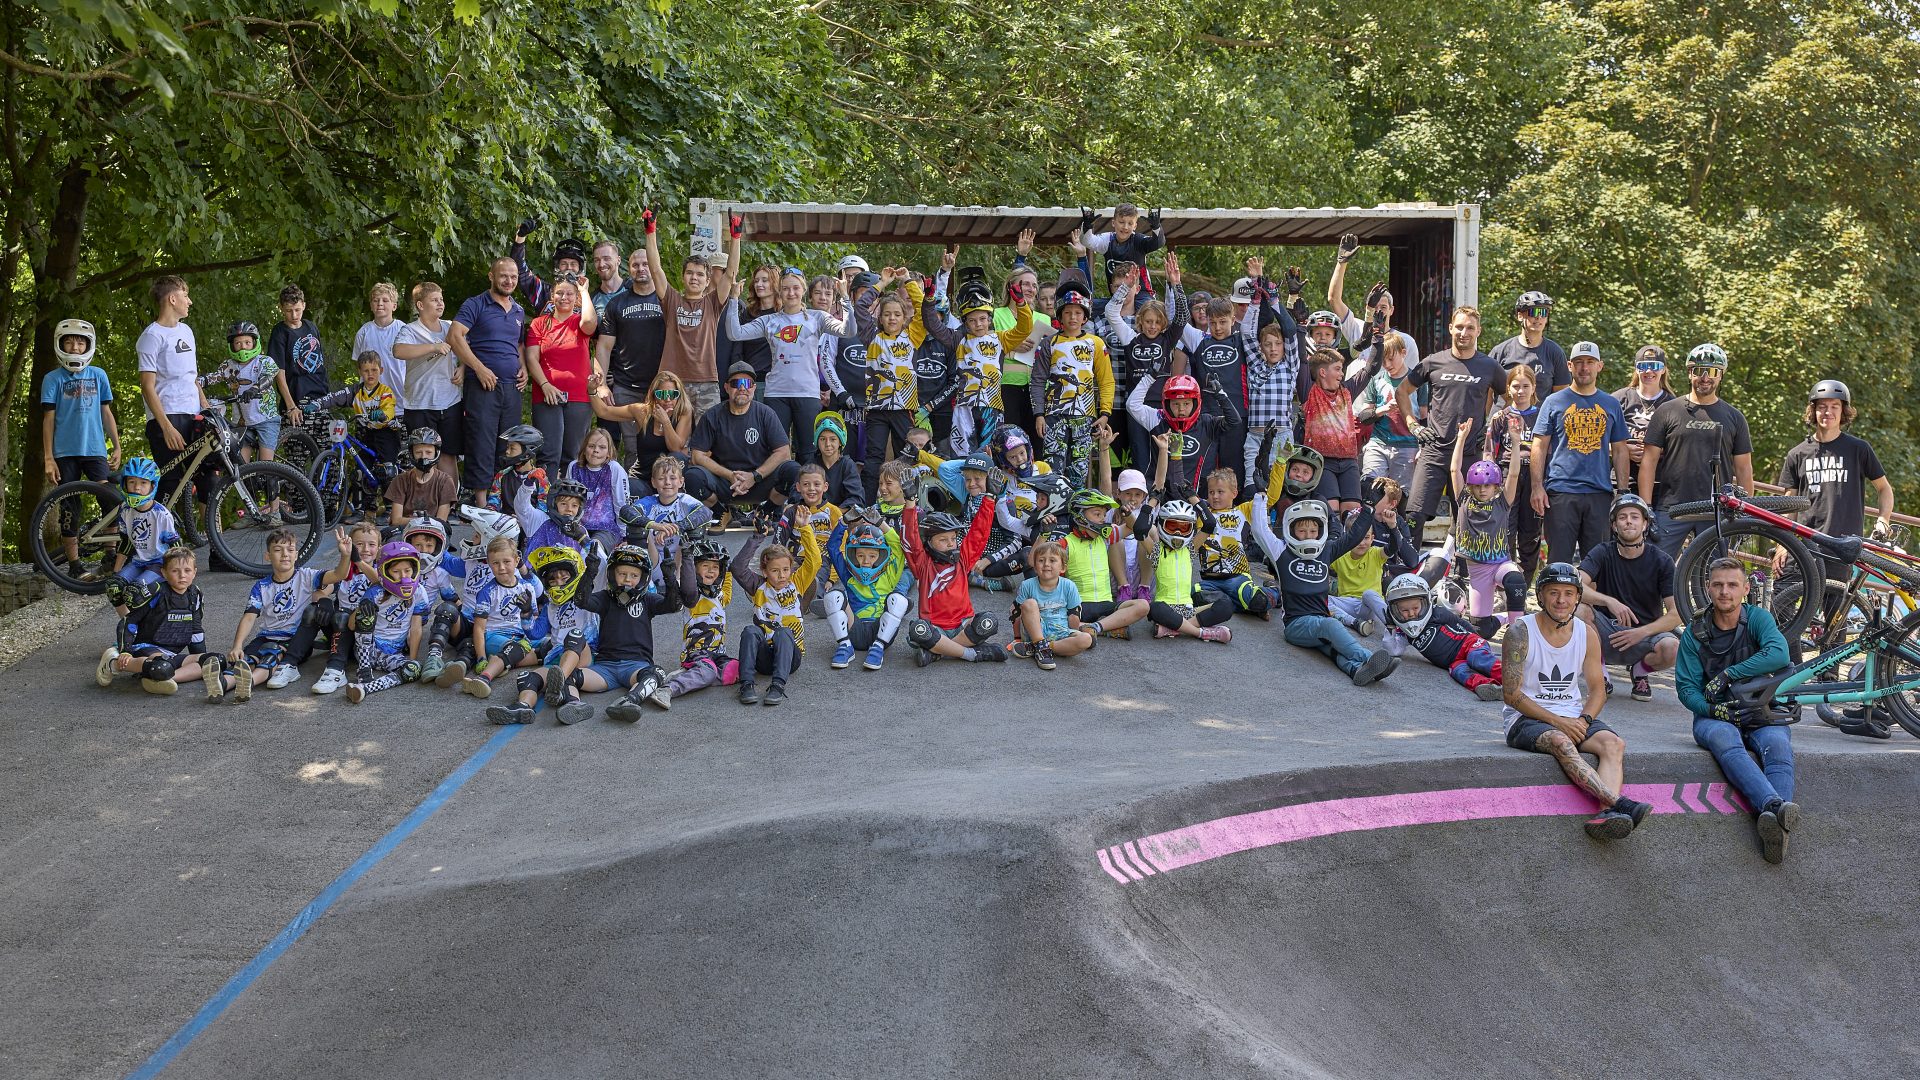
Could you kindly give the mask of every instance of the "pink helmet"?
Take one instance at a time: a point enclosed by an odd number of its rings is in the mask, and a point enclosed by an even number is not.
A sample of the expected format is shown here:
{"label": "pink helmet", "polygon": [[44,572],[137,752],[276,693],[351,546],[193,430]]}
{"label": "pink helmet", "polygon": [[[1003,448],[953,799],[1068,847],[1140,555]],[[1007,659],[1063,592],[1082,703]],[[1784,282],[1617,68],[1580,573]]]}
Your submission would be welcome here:
{"label": "pink helmet", "polygon": [[1465,473],[1465,479],[1468,486],[1485,485],[1500,485],[1503,481],[1503,473],[1501,467],[1495,462],[1488,460],[1481,460],[1470,464]]}

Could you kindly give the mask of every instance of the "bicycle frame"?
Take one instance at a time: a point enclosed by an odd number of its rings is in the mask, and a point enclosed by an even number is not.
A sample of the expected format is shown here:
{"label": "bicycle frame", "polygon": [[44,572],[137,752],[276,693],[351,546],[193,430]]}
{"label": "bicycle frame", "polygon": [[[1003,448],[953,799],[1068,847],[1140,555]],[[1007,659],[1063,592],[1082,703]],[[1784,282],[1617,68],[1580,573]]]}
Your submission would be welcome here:
{"label": "bicycle frame", "polygon": [[[1741,497],[1720,491],[1713,496],[1716,507],[1716,527],[1726,520],[1718,515],[1720,511],[1729,511],[1735,516],[1748,517],[1793,533],[1801,539],[1831,544],[1840,542],[1840,538],[1833,537],[1795,520],[1753,504]],[[1880,544],[1862,537],[1862,549],[1904,564],[1920,563],[1914,556],[1893,547]],[[1871,568],[1861,567],[1863,571],[1889,581],[1886,576]]]}
{"label": "bicycle frame", "polygon": [[[1920,689],[1920,653],[1908,641],[1888,649],[1893,639],[1920,626],[1920,611],[1915,611],[1896,623],[1881,620],[1854,640],[1826,651],[1790,669],[1790,674],[1773,688],[1772,699],[1775,705],[1851,704],[1877,701],[1897,693]],[[1900,656],[1915,665],[1916,673],[1892,683],[1877,685],[1883,652],[1897,651]],[[1860,680],[1821,682],[1823,689],[1804,691],[1798,689],[1863,654],[1865,658],[1864,678]]]}

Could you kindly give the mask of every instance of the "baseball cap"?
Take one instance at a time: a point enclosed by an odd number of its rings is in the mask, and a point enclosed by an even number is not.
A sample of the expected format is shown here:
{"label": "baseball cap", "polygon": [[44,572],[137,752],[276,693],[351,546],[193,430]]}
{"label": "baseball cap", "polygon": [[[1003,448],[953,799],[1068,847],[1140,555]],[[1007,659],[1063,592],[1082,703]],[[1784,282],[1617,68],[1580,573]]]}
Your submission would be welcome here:
{"label": "baseball cap", "polygon": [[1255,286],[1252,277],[1241,277],[1234,282],[1231,294],[1231,299],[1233,303],[1251,304],[1255,297]]}
{"label": "baseball cap", "polygon": [[732,363],[729,367],[727,373],[729,379],[743,374],[757,381],[757,372],[750,362],[740,360]]}
{"label": "baseball cap", "polygon": [[864,272],[870,269],[866,260],[859,255],[849,255],[841,259],[837,265],[837,272],[843,272],[849,269],[856,269]]}
{"label": "baseball cap", "polygon": [[1596,343],[1589,341],[1581,341],[1576,343],[1570,355],[1570,359],[1588,356],[1598,360],[1602,358]]}
{"label": "baseball cap", "polygon": [[1122,491],[1129,490],[1136,490],[1144,492],[1148,490],[1146,479],[1141,471],[1134,469],[1127,469],[1120,472],[1116,485],[1116,490]]}
{"label": "baseball cap", "polygon": [[1667,363],[1667,357],[1663,349],[1656,345],[1648,344],[1643,346],[1636,352],[1635,359],[1636,363],[1647,362],[1658,362],[1662,364]]}

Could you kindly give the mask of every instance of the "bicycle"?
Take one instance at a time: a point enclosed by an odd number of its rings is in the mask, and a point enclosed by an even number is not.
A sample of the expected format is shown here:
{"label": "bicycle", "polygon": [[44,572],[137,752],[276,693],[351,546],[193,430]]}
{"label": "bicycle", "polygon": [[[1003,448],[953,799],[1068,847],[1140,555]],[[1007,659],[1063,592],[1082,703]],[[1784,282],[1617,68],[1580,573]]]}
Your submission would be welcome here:
{"label": "bicycle", "polygon": [[[316,512],[320,500],[311,483],[299,471],[279,461],[238,461],[239,433],[226,420],[225,408],[259,396],[260,388],[229,398],[209,398],[209,408],[197,415],[187,445],[162,471],[162,478],[179,474],[162,503],[172,514],[184,542],[197,548],[203,543],[234,572],[257,577],[267,575],[266,531],[247,528],[280,502],[287,506],[284,523],[299,542],[298,560],[303,563],[314,551],[325,531]],[[120,492],[114,484],[77,480],[56,486],[36,505],[28,522],[29,553],[37,569],[58,587],[84,596],[103,593],[123,540],[119,528]],[[78,556],[69,563],[63,551],[65,526],[74,530]]]}
{"label": "bicycle", "polygon": [[391,480],[392,463],[382,463],[374,450],[350,432],[351,423],[364,421],[333,418],[327,422],[327,440],[307,468],[307,476],[318,495],[323,524],[329,529],[336,527],[351,513],[373,515],[378,513],[387,481]]}

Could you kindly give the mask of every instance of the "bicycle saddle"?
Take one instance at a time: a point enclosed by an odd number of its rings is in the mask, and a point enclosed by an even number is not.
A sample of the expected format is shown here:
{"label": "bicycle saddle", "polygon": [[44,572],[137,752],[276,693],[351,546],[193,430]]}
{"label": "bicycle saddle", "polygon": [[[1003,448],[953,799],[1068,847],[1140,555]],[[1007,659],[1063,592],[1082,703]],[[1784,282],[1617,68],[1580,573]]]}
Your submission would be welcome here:
{"label": "bicycle saddle", "polygon": [[1858,560],[1864,542],[1861,537],[1833,537],[1820,534],[1809,539],[1823,559],[1830,556],[1842,563],[1850,564]]}

